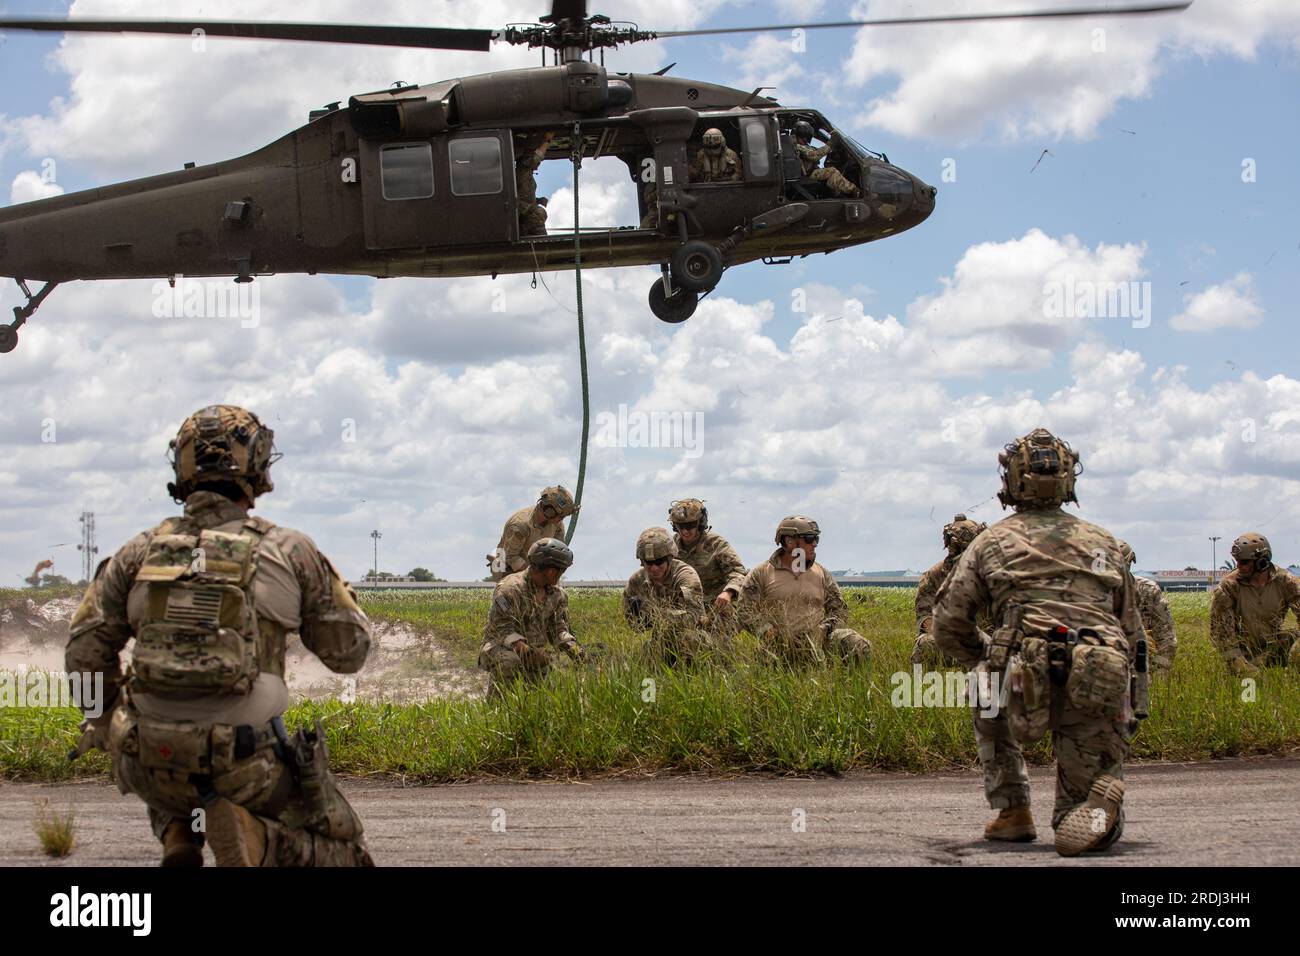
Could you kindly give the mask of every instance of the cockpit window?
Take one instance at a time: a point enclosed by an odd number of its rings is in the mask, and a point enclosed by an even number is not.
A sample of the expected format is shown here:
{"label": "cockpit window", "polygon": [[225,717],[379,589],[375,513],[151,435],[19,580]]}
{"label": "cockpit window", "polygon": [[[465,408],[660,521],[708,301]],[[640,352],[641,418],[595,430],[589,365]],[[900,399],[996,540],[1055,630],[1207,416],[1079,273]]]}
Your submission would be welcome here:
{"label": "cockpit window", "polygon": [[868,191],[887,201],[896,201],[913,198],[913,187],[911,179],[894,168],[880,164],[872,164],[868,176]]}

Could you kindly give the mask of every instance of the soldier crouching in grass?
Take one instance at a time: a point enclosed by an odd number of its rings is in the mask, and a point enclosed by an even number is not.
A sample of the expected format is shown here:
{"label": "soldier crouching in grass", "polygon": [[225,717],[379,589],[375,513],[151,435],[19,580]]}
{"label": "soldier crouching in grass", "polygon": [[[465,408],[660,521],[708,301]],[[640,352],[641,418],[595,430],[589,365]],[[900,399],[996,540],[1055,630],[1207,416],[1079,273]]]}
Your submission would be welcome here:
{"label": "soldier crouching in grass", "polygon": [[623,594],[623,609],[629,627],[650,633],[644,649],[647,659],[672,664],[693,662],[711,649],[712,643],[709,633],[701,626],[707,620],[700,577],[692,567],[679,559],[677,545],[667,529],[655,527],[641,532],[636,545],[636,556],[643,566],[630,577]]}
{"label": "soldier crouching in grass", "polygon": [[567,593],[557,582],[574,561],[573,552],[560,539],[544,538],[534,543],[526,554],[527,568],[504,577],[494,590],[478,661],[480,667],[489,673],[489,696],[500,696],[504,687],[516,680],[538,681],[551,671],[551,649],[559,649],[578,662],[585,662],[587,655],[570,631]]}
{"label": "soldier crouching in grass", "polygon": [[817,522],[804,516],[788,516],[779,523],[775,538],[779,548],[768,559],[749,572],[744,581],[739,609],[743,625],[758,638],[761,651],[771,660],[794,665],[822,664],[830,660],[867,665],[873,652],[869,640],[848,626],[848,609],[830,572],[815,561],[820,532]]}
{"label": "soldier crouching in grass", "polygon": [[[146,802],[154,833],[163,844],[163,866],[202,866],[205,838],[220,866],[373,866],[363,841],[361,822],[333,782],[321,726],[288,737],[281,717],[289,700],[284,677],[286,636],[292,632],[334,672],[356,673],[364,663],[370,646],[370,627],[352,592],[307,536],[248,514],[257,496],[272,491],[273,432],[243,408],[220,405],[204,408],[186,420],[171,444],[176,481],[167,488],[185,512],[134,538],[100,566],[71,624],[65,664],[70,672],[103,673],[108,704],[102,717],[88,722],[79,751],[97,747],[110,753],[113,777],[122,793],[134,793]],[[123,678],[118,654],[134,636],[129,678]]]}

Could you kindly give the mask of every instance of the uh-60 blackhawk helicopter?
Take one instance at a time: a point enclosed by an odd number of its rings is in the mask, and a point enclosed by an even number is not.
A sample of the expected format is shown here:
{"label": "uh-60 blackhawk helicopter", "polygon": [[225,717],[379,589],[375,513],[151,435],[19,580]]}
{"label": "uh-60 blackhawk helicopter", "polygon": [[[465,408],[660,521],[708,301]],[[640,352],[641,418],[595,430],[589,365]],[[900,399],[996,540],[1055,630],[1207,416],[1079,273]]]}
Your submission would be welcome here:
{"label": "uh-60 blackhawk helicopter", "polygon": [[[556,0],[542,21],[499,30],[225,21],[0,19],[0,30],[193,35],[487,51],[494,41],[539,48],[554,63],[361,94],[312,112],[306,125],[243,157],[0,209],[0,276],[16,279],[27,301],[0,330],[0,353],[14,349],[18,331],[58,284],[74,280],[233,276],[236,283],[275,273],[330,273],[383,277],[492,275],[572,268],[579,254],[583,268],[659,264],[663,275],[650,287],[649,308],[663,321],[683,322],[728,267],[759,259],[772,263],[878,240],[921,224],[935,208],[936,189],[848,137],[816,109],[788,107],[755,92],[666,75],[609,72],[603,64],[603,49],[657,38],[897,24],[1153,13],[1185,9],[1191,0],[1153,4],[658,32],[588,14],[586,0]],[[542,143],[544,160],[616,157],[625,163],[638,200],[646,225],[526,235],[521,223],[516,164]],[[706,130],[717,128],[740,159],[740,178],[724,182],[691,182],[690,164]],[[833,193],[813,178],[796,152],[793,132],[804,122],[829,149],[824,161],[853,183],[854,194]],[[32,294],[29,279],[45,283]]]}

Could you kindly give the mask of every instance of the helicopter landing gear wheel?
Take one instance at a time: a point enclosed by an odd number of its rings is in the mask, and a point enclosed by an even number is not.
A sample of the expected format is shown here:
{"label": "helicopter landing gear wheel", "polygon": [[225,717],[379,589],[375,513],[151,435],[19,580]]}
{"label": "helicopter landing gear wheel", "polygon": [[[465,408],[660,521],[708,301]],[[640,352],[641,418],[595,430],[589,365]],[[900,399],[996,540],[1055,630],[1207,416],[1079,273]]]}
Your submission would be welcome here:
{"label": "helicopter landing gear wheel", "polygon": [[693,292],[706,292],[715,287],[721,278],[723,267],[721,255],[713,245],[701,240],[691,240],[682,244],[673,254],[671,261],[671,271],[674,282],[683,289]]}
{"label": "helicopter landing gear wheel", "polygon": [[698,294],[676,285],[671,296],[664,291],[664,279],[656,279],[649,290],[649,305],[654,315],[662,321],[672,324],[683,322],[692,316],[698,304]]}
{"label": "helicopter landing gear wheel", "polygon": [[12,352],[18,343],[18,334],[16,329],[11,325],[0,325],[0,354]]}

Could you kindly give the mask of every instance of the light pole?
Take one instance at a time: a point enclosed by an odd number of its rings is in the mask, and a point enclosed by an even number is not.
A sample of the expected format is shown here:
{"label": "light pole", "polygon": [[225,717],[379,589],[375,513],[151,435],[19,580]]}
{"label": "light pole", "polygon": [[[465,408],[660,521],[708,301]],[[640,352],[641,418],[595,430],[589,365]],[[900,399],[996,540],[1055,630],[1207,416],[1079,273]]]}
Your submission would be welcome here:
{"label": "light pole", "polygon": [[378,563],[377,556],[378,542],[382,535],[378,529],[372,531],[370,536],[374,539],[374,560],[373,577],[377,582],[378,578]]}
{"label": "light pole", "polygon": [[1210,577],[1210,585],[1213,586],[1215,582],[1217,574],[1217,542],[1221,536],[1209,536],[1212,543],[1212,559]]}

